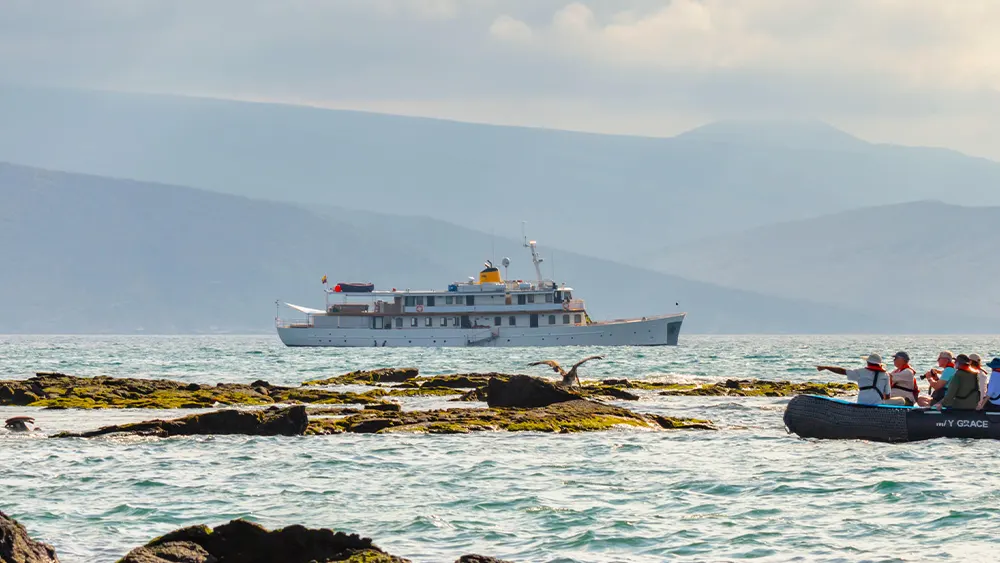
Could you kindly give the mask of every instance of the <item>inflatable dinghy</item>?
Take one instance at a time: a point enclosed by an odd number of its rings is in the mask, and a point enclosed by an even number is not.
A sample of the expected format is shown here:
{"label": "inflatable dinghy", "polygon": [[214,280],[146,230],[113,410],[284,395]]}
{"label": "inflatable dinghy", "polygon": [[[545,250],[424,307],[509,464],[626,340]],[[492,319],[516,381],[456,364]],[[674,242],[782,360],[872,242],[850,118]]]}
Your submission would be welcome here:
{"label": "inflatable dinghy", "polygon": [[339,282],[334,287],[334,292],[341,293],[369,293],[374,291],[374,284],[370,283],[359,283]]}
{"label": "inflatable dinghy", "polygon": [[885,442],[906,442],[940,438],[975,438],[1000,439],[1000,412],[990,412],[946,409],[942,411],[924,408],[888,405],[861,405],[841,399],[809,395],[800,395],[793,398],[787,406],[784,415],[784,422],[787,430],[805,438],[836,439],[858,439]]}

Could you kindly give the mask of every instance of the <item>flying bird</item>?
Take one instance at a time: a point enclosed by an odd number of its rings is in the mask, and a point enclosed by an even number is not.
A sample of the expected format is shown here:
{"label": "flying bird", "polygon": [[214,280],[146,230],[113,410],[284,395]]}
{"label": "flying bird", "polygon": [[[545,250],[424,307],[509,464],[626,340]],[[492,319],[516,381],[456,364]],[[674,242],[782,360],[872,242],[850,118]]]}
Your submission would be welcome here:
{"label": "flying bird", "polygon": [[529,363],[528,366],[547,365],[551,367],[554,371],[562,376],[561,386],[572,386],[575,380],[577,385],[583,387],[577,374],[577,370],[579,366],[588,361],[596,359],[603,359],[602,355],[596,355],[585,358],[573,365],[568,372],[561,367],[558,362],[551,360],[546,360]]}

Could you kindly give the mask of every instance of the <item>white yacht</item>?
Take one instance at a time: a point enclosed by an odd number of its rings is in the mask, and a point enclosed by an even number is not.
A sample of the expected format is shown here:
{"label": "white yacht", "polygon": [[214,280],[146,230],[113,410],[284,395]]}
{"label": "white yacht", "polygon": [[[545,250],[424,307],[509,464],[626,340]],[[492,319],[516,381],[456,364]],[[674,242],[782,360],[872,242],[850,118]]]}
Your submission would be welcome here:
{"label": "white yacht", "polygon": [[[488,261],[477,279],[449,284],[446,290],[376,290],[371,283],[338,283],[329,288],[325,275],[323,281],[327,307],[322,310],[285,303],[287,307],[306,316],[296,320],[275,318],[279,338],[287,346],[368,347],[565,346],[572,345],[595,346],[635,345],[639,346],[676,345],[685,313],[606,321],[593,321],[587,313],[584,301],[576,298],[572,288],[542,278],[536,241],[525,241],[525,246],[530,248],[537,281],[503,280],[497,267]],[[502,264],[506,270],[510,260],[504,257]]]}

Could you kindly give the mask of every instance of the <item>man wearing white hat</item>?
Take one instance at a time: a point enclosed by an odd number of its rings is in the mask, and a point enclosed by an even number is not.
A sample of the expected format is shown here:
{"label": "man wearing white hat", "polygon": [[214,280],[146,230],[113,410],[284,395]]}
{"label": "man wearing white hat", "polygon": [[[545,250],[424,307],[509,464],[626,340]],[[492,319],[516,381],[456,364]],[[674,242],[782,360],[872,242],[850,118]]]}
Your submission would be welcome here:
{"label": "man wearing white hat", "polygon": [[876,405],[880,404],[890,396],[890,388],[889,377],[884,368],[882,358],[878,353],[872,353],[866,358],[867,365],[863,368],[848,370],[844,368],[835,366],[817,366],[818,371],[824,370],[846,376],[849,380],[857,382],[859,389],[857,404]]}

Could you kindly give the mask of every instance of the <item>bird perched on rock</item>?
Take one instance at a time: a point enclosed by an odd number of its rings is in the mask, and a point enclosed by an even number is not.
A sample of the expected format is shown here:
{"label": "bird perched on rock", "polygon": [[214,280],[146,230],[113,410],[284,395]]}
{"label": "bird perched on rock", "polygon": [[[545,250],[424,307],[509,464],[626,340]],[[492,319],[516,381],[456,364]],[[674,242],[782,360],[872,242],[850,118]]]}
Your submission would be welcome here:
{"label": "bird perched on rock", "polygon": [[577,374],[577,370],[579,366],[588,361],[596,359],[603,359],[602,355],[597,355],[585,358],[573,365],[568,372],[561,367],[558,362],[551,360],[546,360],[529,363],[528,366],[547,365],[551,367],[554,371],[562,376],[562,380],[560,385],[567,386],[572,386],[575,380],[577,386],[582,386],[579,378]]}

